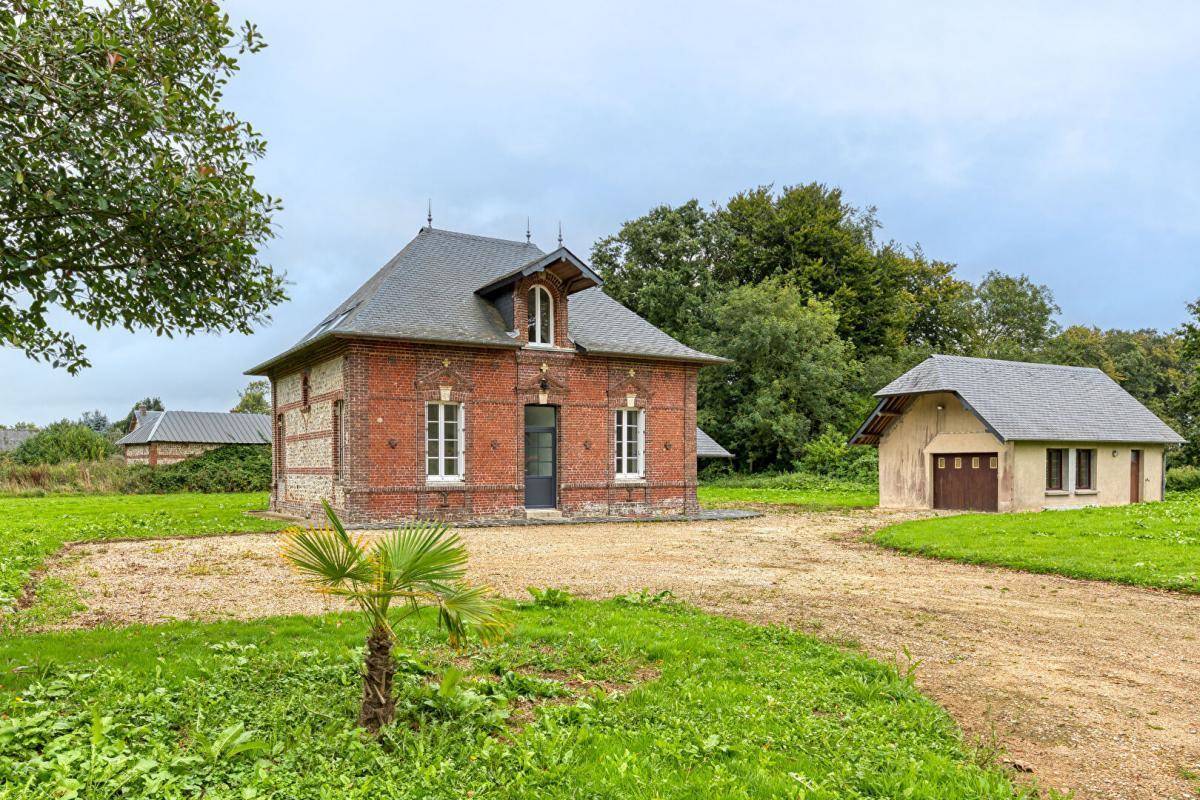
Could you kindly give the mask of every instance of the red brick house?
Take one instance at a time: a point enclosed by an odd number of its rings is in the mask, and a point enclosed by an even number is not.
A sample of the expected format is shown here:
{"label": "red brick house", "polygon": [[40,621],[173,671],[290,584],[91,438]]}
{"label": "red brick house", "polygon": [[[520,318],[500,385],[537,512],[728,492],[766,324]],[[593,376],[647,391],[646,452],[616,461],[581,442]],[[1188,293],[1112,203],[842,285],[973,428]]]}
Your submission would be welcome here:
{"label": "red brick house", "polygon": [[603,293],[598,276],[565,246],[547,254],[532,244],[427,228],[292,348],[247,372],[268,377],[273,387],[274,451],[273,510],[311,516],[325,497],[351,522],[363,525],[425,515],[451,519],[557,516],[645,515],[696,512],[696,385],[698,369],[724,360],[684,346]]}

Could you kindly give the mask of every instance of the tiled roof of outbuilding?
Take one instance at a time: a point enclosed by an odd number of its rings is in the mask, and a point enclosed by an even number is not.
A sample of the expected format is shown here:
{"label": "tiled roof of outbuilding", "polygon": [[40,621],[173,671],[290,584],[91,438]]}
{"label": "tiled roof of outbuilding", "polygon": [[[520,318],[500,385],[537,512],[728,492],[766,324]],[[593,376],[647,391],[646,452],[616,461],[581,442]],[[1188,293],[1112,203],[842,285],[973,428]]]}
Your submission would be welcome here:
{"label": "tiled roof of outbuilding", "polygon": [[1124,442],[1137,443],[1181,443],[1185,440],[1100,369],[952,356],[934,355],[875,393],[882,398],[942,391],[955,393],[1003,440]]}
{"label": "tiled roof of outbuilding", "polygon": [[[359,336],[502,347],[518,347],[518,343],[509,334],[498,310],[476,291],[535,262],[545,254],[534,244],[426,228],[355,292],[319,322],[292,348],[248,372],[260,375],[279,360],[327,338]],[[695,350],[675,340],[595,287],[577,292],[568,297],[568,324],[570,337],[583,351],[720,364],[724,359]]]}

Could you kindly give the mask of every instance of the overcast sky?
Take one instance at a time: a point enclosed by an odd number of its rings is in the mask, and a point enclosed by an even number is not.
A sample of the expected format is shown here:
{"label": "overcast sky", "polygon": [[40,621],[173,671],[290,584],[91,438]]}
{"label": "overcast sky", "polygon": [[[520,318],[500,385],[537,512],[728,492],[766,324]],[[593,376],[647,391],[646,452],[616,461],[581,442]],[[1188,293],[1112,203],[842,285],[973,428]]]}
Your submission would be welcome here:
{"label": "overcast sky", "polygon": [[1200,46],[1200,4],[1021,2],[974,3],[868,2],[726,2],[479,3],[240,0],[226,4],[235,18],[252,16],[270,47],[245,60],[226,101],[266,134],[270,153],[257,167],[261,187],[286,203],[267,259],[289,275],[291,301],[275,310],[273,323],[254,335],[159,340],[151,334],[74,328],[88,345],[93,367],[75,378],[0,349],[0,422],[46,422],[96,407],[116,417],[145,395],[160,395],[169,409],[228,410],[247,379],[240,373],[290,345],[415,234],[432,196],[435,227],[517,239],[531,216],[535,242],[551,246],[561,219],[567,244],[584,256],[595,240],[659,203],[722,201],[748,186],[819,181],[841,186],[852,204],[877,206],[884,237],[922,246],[930,256],[959,263],[962,276],[975,280],[989,269],[1026,274],[1053,287],[1066,323],[1171,328],[1186,318],[1185,302],[1200,297]]}

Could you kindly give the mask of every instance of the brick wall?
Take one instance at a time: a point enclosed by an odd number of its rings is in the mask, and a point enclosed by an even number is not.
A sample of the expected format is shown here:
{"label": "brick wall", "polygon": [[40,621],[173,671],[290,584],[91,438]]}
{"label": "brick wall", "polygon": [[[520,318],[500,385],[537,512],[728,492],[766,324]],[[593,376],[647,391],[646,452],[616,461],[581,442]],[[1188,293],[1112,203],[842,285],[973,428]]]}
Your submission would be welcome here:
{"label": "brick wall", "polygon": [[[617,514],[628,515],[696,511],[695,408],[697,366],[679,363],[583,355],[568,349],[490,349],[364,340],[348,342],[337,355],[324,354],[309,366],[309,409],[302,408],[302,369],[273,379],[273,401],[285,433],[275,449],[276,481],[272,494],[273,509],[289,513],[312,514],[324,496],[352,522],[381,522],[421,516],[452,519],[524,516],[524,405],[545,404],[558,406],[558,506],[567,515]],[[425,403],[445,398],[464,405],[464,481],[451,484],[427,482],[425,472]],[[630,404],[645,411],[644,481],[618,481],[614,475],[614,411]],[[347,444],[343,479],[334,476],[332,402],[344,400]],[[518,338],[524,340],[524,284],[516,295]],[[556,302],[556,345],[565,342],[566,319]]]}
{"label": "brick wall", "polygon": [[178,443],[157,442],[143,445],[125,445],[124,450],[125,464],[142,464],[150,466],[163,466],[176,463],[197,456],[221,446],[217,444],[205,443]]}

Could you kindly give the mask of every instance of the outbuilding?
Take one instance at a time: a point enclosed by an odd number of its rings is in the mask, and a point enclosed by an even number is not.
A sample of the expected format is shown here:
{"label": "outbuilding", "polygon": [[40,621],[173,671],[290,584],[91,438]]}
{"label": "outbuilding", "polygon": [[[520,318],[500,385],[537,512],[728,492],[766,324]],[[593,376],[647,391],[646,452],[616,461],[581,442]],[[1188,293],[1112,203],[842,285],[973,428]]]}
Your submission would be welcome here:
{"label": "outbuilding", "polygon": [[126,464],[142,464],[154,467],[177,463],[225,445],[235,444],[269,446],[271,442],[271,418],[265,414],[207,412],[171,410],[165,411],[146,411],[138,409],[134,414],[132,429],[115,443],[122,448]]}
{"label": "outbuilding", "polygon": [[852,444],[878,446],[881,507],[1015,511],[1095,505],[1117,505],[1163,499],[1164,454],[1167,447],[1185,440],[1100,369],[951,356],[934,355],[877,392],[878,405],[852,438]]}

